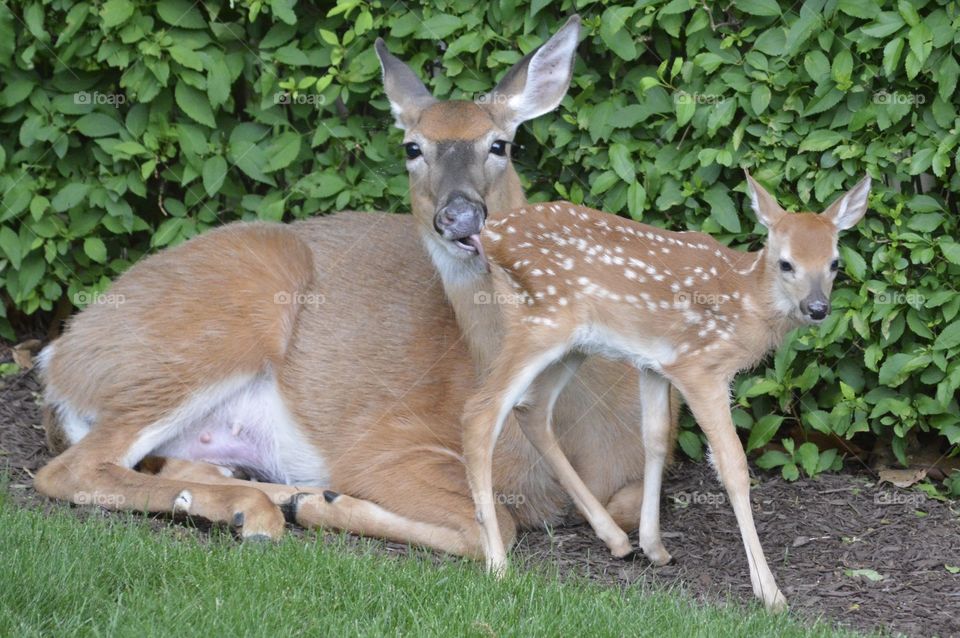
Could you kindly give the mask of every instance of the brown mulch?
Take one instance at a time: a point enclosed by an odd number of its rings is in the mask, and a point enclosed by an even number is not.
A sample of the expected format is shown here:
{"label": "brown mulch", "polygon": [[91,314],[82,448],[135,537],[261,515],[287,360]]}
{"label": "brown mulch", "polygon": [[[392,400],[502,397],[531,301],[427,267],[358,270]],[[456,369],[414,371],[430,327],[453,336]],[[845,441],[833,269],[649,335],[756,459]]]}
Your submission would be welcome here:
{"label": "brown mulch", "polygon": [[[789,483],[770,473],[761,473],[752,495],[758,530],[772,568],[794,614],[804,618],[821,618],[853,629],[914,636],[960,636],[960,574],[951,574],[945,566],[960,567],[960,506],[927,498],[922,492],[880,484],[868,473],[831,474]],[[588,527],[582,525],[523,534],[512,554],[520,564],[554,566],[563,574],[577,574],[610,586],[642,585],[679,586],[701,600],[752,601],[746,558],[733,513],[710,466],[683,461],[668,471],[662,510],[663,540],[675,558],[668,567],[654,568],[641,556],[628,561],[612,558]],[[39,384],[31,372],[0,379],[0,470],[6,466],[14,499],[24,507],[55,507],[32,490],[30,477],[49,457],[40,425]],[[95,508],[70,508],[82,516],[104,514]],[[404,552],[403,546],[382,542],[384,552]],[[852,570],[871,570],[883,579],[874,581]],[[170,525],[168,521],[158,519],[156,525]],[[202,535],[206,529],[200,525],[195,531]]]}

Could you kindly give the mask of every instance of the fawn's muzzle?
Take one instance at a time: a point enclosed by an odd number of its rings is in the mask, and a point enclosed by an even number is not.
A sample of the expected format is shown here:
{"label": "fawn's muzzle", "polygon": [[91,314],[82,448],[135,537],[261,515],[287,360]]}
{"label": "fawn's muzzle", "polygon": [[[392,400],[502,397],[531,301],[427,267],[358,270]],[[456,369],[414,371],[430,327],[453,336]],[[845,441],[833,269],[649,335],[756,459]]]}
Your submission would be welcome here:
{"label": "fawn's muzzle", "polygon": [[801,302],[800,307],[803,314],[813,321],[822,321],[829,313],[831,309],[829,301],[822,293],[807,298]]}

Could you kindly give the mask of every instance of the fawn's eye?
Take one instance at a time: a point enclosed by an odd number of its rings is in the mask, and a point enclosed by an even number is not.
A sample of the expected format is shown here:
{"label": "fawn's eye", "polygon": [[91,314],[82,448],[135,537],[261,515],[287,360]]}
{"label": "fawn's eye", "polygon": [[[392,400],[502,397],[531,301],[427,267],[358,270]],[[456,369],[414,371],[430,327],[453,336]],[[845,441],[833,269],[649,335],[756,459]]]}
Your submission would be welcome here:
{"label": "fawn's eye", "polygon": [[506,155],[507,145],[510,143],[503,140],[497,140],[492,143],[490,149],[490,153],[501,157]]}
{"label": "fawn's eye", "polygon": [[836,258],[831,262],[830,267],[831,272],[835,272],[838,270],[839,266],[839,262]]}
{"label": "fawn's eye", "polygon": [[413,160],[422,155],[422,151],[418,144],[412,142],[403,144],[405,150],[406,156],[408,160]]}
{"label": "fawn's eye", "polygon": [[779,267],[782,272],[793,272],[794,269],[792,264],[785,260],[779,260]]}

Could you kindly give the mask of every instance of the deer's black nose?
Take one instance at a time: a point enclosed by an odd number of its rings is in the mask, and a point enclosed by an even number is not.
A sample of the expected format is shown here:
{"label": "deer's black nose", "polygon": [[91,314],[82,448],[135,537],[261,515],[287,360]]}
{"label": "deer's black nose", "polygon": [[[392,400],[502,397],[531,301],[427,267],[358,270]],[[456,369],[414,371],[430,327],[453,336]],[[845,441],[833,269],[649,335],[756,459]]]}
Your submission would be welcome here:
{"label": "deer's black nose", "polygon": [[807,312],[811,319],[819,321],[824,319],[830,313],[830,306],[828,302],[819,300],[814,300],[808,304]]}

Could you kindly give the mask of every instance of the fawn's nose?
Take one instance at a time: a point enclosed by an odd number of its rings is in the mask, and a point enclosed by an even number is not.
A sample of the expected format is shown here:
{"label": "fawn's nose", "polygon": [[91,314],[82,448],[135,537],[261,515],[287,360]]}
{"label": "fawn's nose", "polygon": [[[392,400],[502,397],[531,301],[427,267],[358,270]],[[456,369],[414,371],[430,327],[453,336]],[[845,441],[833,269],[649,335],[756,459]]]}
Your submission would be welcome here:
{"label": "fawn's nose", "polygon": [[830,304],[825,300],[813,300],[807,306],[807,313],[810,318],[817,321],[823,320],[830,312]]}
{"label": "fawn's nose", "polygon": [[445,238],[455,240],[479,233],[483,227],[487,214],[487,209],[483,202],[459,192],[451,195],[435,214],[434,225],[436,231]]}

